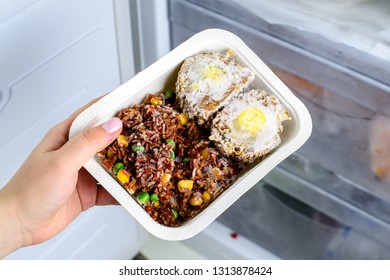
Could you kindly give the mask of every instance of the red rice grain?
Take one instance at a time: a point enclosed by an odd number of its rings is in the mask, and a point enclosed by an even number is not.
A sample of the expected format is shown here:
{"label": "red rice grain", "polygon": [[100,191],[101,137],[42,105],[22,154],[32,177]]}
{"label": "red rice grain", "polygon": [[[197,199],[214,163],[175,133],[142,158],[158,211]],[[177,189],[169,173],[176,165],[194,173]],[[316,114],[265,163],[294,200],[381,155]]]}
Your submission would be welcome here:
{"label": "red rice grain", "polygon": [[[170,103],[166,99],[163,92],[155,94],[148,94],[143,103],[122,109],[117,116],[123,121],[122,135],[125,135],[129,145],[119,147],[117,140],[98,154],[104,167],[108,169],[111,175],[116,177],[111,168],[120,161],[124,164],[124,168],[131,176],[128,183],[122,185],[135,200],[137,195],[140,191],[157,194],[159,198],[157,203],[150,200],[142,206],[149,215],[157,222],[164,225],[174,227],[192,218],[209,205],[215,198],[232,184],[241,169],[238,162],[225,156],[215,149],[213,143],[208,140],[209,132],[206,128],[200,126],[193,120],[189,120],[185,126],[181,124],[179,117],[181,111],[176,102]],[[181,180],[193,180],[193,188],[184,192],[178,192],[177,183]],[[201,197],[206,190],[210,195],[211,199],[206,199],[198,206],[194,206],[189,203],[191,197]],[[144,152],[133,152],[132,145],[140,143],[144,148]],[[163,101],[161,105],[151,105],[150,101],[153,97]],[[166,139],[172,139],[176,145],[173,149],[171,144],[166,144]],[[162,179],[164,174],[171,175],[169,182]],[[202,152],[206,148],[208,152],[207,157],[203,157]],[[186,158],[190,158],[190,162],[182,162]],[[213,170],[217,170],[218,176],[214,174]],[[173,151],[175,158],[170,158]]]}

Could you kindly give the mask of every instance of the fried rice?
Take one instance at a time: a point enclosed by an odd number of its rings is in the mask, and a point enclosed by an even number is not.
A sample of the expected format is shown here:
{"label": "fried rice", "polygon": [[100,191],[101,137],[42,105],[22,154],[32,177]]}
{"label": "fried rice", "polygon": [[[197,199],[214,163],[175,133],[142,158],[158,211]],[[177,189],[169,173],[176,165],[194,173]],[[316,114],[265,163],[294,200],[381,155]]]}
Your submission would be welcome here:
{"label": "fried rice", "polygon": [[192,218],[205,208],[219,195],[232,184],[242,168],[239,162],[222,154],[215,147],[209,139],[210,131],[199,125],[194,120],[190,120],[182,113],[172,91],[162,92],[154,94],[148,94],[144,102],[122,109],[117,116],[123,121],[123,129],[118,139],[105,149],[98,153],[101,162],[110,173],[146,211],[156,222],[166,226],[175,227]]}

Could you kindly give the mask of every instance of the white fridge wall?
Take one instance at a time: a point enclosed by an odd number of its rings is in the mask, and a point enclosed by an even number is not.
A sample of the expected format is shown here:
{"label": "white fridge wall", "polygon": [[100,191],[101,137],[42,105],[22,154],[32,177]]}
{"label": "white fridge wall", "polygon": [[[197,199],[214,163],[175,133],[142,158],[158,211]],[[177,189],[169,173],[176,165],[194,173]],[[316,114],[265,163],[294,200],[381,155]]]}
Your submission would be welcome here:
{"label": "white fridge wall", "polygon": [[[32,149],[52,126],[66,118],[75,110],[95,98],[117,87],[121,82],[120,66],[116,34],[118,22],[114,15],[114,1],[110,0],[99,1],[87,0],[82,1],[70,0],[26,0],[22,1],[2,0],[0,11],[0,124],[1,131],[0,144],[0,186],[4,185],[13,175]],[[120,206],[91,209],[85,213],[56,238],[43,244],[19,250],[7,258],[30,259],[46,258],[53,259],[81,258],[90,259],[101,258],[105,259],[130,258],[136,254],[148,236],[140,227]]]}
{"label": "white fridge wall", "polygon": [[52,239],[44,243],[37,245],[20,249],[7,257],[6,259],[42,259],[67,260],[65,259],[89,260],[132,259],[144,246],[149,239],[149,235],[131,216],[126,210],[119,206],[102,206],[91,209],[79,216],[71,225],[58,235]]}

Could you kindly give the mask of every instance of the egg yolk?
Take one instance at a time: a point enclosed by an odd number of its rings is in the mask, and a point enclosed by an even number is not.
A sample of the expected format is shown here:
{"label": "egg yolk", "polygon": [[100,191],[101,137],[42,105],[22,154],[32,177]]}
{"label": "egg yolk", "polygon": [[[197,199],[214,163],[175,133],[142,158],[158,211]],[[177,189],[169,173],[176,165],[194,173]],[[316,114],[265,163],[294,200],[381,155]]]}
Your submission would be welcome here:
{"label": "egg yolk", "polygon": [[194,90],[198,90],[200,88],[200,84],[199,83],[195,83],[191,85]]}
{"label": "egg yolk", "polygon": [[213,65],[208,65],[204,68],[203,72],[203,76],[205,79],[209,79],[216,82],[223,82],[224,78],[224,73],[223,69],[220,68]]}
{"label": "egg yolk", "polygon": [[265,115],[263,111],[256,107],[251,107],[243,110],[240,113],[235,121],[235,125],[238,130],[248,133],[255,134],[260,132],[264,127],[267,121]]}

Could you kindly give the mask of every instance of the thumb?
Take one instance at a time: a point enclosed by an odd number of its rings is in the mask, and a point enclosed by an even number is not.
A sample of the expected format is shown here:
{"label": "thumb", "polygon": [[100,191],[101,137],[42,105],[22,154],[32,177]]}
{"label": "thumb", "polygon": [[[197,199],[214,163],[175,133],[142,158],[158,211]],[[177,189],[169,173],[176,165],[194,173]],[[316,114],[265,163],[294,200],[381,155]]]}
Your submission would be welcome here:
{"label": "thumb", "polygon": [[106,148],[109,144],[113,142],[120,133],[122,129],[122,121],[118,118],[113,118],[102,124],[92,128],[87,129],[71,138],[65,144],[59,151],[61,159],[70,167],[74,167],[76,173],[84,164],[98,152]]}

